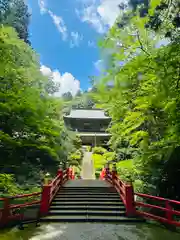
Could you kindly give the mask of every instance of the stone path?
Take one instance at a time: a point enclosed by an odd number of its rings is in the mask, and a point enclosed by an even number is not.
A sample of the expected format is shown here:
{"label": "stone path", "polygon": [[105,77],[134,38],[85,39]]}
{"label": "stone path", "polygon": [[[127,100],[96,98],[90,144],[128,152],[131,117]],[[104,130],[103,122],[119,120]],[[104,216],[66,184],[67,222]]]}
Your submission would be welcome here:
{"label": "stone path", "polygon": [[84,155],[82,163],[82,171],[81,173],[82,179],[95,179],[95,172],[92,159],[92,152],[84,152]]}
{"label": "stone path", "polygon": [[82,181],[82,179],[77,179],[79,180],[71,180],[67,181],[64,185],[64,187],[111,187],[113,186],[109,183],[105,181],[97,179],[93,180],[95,179],[86,179]]}
{"label": "stone path", "polygon": [[6,230],[3,234],[0,230],[0,239],[3,240],[162,240],[160,239],[167,240],[171,239],[176,240],[180,240],[180,234],[175,232],[169,231],[167,229],[151,224],[140,224],[142,223],[134,224],[109,224],[87,223],[65,223],[59,224],[54,223],[50,224],[41,224],[41,226],[36,229],[34,224],[28,226],[23,230],[19,230],[16,228]]}

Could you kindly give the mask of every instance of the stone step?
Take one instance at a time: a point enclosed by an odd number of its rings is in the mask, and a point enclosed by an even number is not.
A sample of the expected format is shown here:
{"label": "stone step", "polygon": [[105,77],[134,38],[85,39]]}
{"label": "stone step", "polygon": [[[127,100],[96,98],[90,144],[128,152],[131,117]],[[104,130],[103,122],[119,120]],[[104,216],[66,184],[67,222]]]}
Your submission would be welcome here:
{"label": "stone step", "polygon": [[96,192],[82,191],[84,192],[80,191],[78,192],[58,192],[56,196],[72,196],[77,195],[75,196],[87,195],[92,196],[94,195],[98,196],[96,195],[101,196],[106,196],[110,197],[108,196],[114,196],[112,197],[116,196],[120,197],[118,193],[114,192],[115,193],[107,193],[109,192],[105,193],[103,192],[97,193]]}
{"label": "stone step", "polygon": [[110,209],[102,210],[99,209],[95,210],[83,209],[85,210],[74,209],[76,210],[51,210],[49,211],[49,215],[89,215],[87,216],[91,215],[110,216],[115,215],[119,216],[120,215],[124,216],[126,215],[125,208],[123,212],[123,210],[114,210]]}
{"label": "stone step", "polygon": [[84,191],[88,190],[95,191],[99,191],[116,192],[116,190],[113,186],[112,188],[106,187],[96,187],[98,188],[92,187],[79,187],[67,188],[63,188],[63,187],[58,190],[60,191],[79,191],[77,190]]}
{"label": "stone step", "polygon": [[50,208],[50,210],[79,210],[77,209],[81,210],[85,210],[83,209],[90,210],[107,210],[111,211],[112,209],[112,211],[125,210],[125,206],[123,205],[117,205],[119,206],[113,205],[105,205],[107,204],[103,205],[66,205],[63,204],[59,205],[52,205]]}
{"label": "stone step", "polygon": [[78,199],[76,200],[83,199],[99,199],[103,200],[104,199],[106,201],[108,199],[116,200],[115,199],[118,201],[121,201],[120,196],[116,195],[105,195],[91,194],[87,195],[89,194],[76,195],[72,194],[74,195],[67,195],[63,194],[61,195],[55,195],[57,196],[53,199],[55,200],[64,199],[69,199],[67,200],[74,199]]}
{"label": "stone step", "polygon": [[104,194],[110,196],[110,195],[114,196],[115,195],[119,196],[119,193],[115,192],[107,192],[101,191],[103,192],[95,191],[88,191],[90,190],[84,191],[80,191],[81,190],[77,191],[63,191],[63,192],[61,191],[57,192],[57,195],[61,195],[64,194],[73,195],[74,193],[74,195],[78,194],[76,195],[81,194],[93,194],[102,195]]}
{"label": "stone step", "polygon": [[99,185],[95,186],[97,185],[90,186],[92,185],[78,185],[74,186],[76,185],[72,186],[62,186],[61,189],[71,189],[69,190],[74,189],[107,189],[112,190],[116,188],[111,184],[109,185],[111,186],[105,186],[107,185],[103,186],[97,186]]}
{"label": "stone step", "polygon": [[88,197],[90,196],[84,197],[75,197],[75,196],[70,198],[62,197],[58,197],[60,198],[54,197],[56,198],[52,201],[55,202],[70,202],[72,201],[77,202],[81,202],[85,201],[90,202],[98,201],[102,203],[105,202],[121,202],[120,198],[118,197],[114,197],[116,198],[110,197],[104,198],[96,196],[97,197]]}
{"label": "stone step", "polygon": [[120,216],[105,216],[95,215],[91,216],[87,215],[86,216],[81,215],[77,216],[73,215],[52,215],[54,216],[49,215],[49,216],[44,217],[39,220],[42,222],[111,222],[115,223],[136,222],[140,222],[144,221],[143,219],[139,218]]}
{"label": "stone step", "polygon": [[[84,189],[82,188],[86,189],[88,188],[95,189],[114,189],[114,186],[112,185],[105,185],[101,186],[93,184],[94,185],[92,185],[88,183],[89,184],[85,185],[80,184],[75,186],[76,185],[70,186],[62,186],[61,189],[72,189],[76,188],[76,189],[80,188]],[[94,183],[94,180],[90,181],[93,183]],[[82,182],[82,180],[79,181]],[[104,184],[104,181],[103,182]]]}
{"label": "stone step", "polygon": [[90,192],[94,193],[92,192],[99,193],[116,193],[118,192],[114,190],[104,189],[98,189],[100,190],[96,189],[91,189],[87,188],[89,189],[67,189],[69,190],[64,189],[60,189],[58,192],[58,193],[62,193],[66,192],[70,193],[81,192]]}
{"label": "stone step", "polygon": [[55,201],[54,199],[51,205],[52,206],[71,206],[80,205],[97,206],[124,206],[123,202],[121,201],[107,201],[101,202],[103,201],[97,201],[97,199],[94,199],[94,201],[90,201],[86,199],[87,200],[81,201]]}

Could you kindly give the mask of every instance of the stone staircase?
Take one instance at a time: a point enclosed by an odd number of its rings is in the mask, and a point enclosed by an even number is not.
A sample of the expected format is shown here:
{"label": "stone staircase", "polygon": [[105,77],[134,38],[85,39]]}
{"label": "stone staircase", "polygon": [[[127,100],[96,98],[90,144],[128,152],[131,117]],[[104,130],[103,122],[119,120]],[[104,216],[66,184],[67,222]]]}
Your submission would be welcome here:
{"label": "stone staircase", "polygon": [[41,221],[46,222],[117,222],[133,222],[142,221],[142,219],[126,217],[125,208],[121,199],[119,195],[116,191],[111,185],[104,181],[98,180],[76,180],[72,181],[68,181],[66,185],[62,188],[60,190],[52,202],[48,216],[42,218]]}

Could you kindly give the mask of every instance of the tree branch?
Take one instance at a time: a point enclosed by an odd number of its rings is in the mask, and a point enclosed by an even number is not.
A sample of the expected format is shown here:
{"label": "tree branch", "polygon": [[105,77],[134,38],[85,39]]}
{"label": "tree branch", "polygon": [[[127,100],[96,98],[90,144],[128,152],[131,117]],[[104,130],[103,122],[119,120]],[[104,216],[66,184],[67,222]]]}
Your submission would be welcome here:
{"label": "tree branch", "polygon": [[137,30],[137,35],[140,46],[140,49],[149,56],[151,55],[145,50],[140,38],[139,32]]}

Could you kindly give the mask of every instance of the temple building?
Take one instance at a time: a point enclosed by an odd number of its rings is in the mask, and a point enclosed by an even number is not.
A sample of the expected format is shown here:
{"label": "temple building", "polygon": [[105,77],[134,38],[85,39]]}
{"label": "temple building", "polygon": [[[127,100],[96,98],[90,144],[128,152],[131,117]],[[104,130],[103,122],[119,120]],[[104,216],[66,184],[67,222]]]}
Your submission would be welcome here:
{"label": "temple building", "polygon": [[69,115],[64,116],[64,121],[67,128],[69,130],[77,133],[78,136],[80,136],[83,145],[99,146],[103,146],[105,147],[110,138],[110,134],[106,132],[107,129],[111,121],[110,117],[106,115],[104,111],[100,109],[72,109]]}

